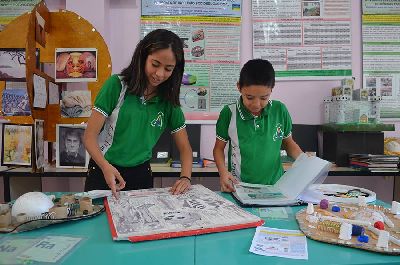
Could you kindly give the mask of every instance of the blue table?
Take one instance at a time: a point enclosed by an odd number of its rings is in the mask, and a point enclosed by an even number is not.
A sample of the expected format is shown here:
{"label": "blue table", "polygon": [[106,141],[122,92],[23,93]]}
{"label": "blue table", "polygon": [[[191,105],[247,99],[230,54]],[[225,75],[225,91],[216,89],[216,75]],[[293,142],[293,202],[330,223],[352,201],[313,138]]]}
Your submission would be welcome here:
{"label": "blue table", "polygon": [[[62,264],[142,264],[147,265],[158,264],[171,264],[175,265],[184,264],[197,264],[201,265],[224,264],[302,264],[306,263],[327,265],[332,264],[400,264],[400,256],[392,256],[329,244],[307,239],[309,257],[308,261],[256,255],[249,252],[250,245],[256,229],[247,229],[235,231],[203,235],[137,243],[132,243],[124,241],[112,241],[106,214],[102,214],[85,220],[68,222],[18,234],[19,236],[36,237],[47,235],[73,235],[86,238],[72,253],[65,258]],[[287,220],[266,220],[265,226],[288,229],[299,229],[294,216]],[[294,213],[303,208],[301,206],[291,208]],[[256,213],[256,208],[245,208],[251,212]],[[221,194],[226,198],[233,200],[229,194]]]}

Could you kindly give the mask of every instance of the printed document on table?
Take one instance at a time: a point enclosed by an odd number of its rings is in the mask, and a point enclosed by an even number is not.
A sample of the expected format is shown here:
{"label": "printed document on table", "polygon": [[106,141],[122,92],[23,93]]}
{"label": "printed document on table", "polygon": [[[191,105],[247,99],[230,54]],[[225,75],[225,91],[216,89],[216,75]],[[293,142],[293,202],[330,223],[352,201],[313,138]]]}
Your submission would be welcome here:
{"label": "printed document on table", "polygon": [[83,238],[76,237],[58,236],[49,235],[45,237],[30,248],[26,250],[21,254],[17,258],[27,262],[31,262],[36,261],[36,262],[55,263],[62,259],[65,255],[71,251]]}
{"label": "printed document on table", "polygon": [[289,230],[272,228],[260,226],[261,227],[257,227],[251,246],[249,250],[251,252],[260,255],[269,256],[273,256],[296,259],[303,259],[308,260],[308,254],[306,237],[301,231],[297,230]]}

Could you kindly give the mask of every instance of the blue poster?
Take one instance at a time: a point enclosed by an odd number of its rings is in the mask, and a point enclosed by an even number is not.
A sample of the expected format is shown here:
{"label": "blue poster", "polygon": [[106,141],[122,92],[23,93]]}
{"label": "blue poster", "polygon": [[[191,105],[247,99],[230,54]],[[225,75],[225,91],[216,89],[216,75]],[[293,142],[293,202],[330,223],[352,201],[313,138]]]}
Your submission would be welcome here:
{"label": "blue poster", "polygon": [[26,88],[25,89],[21,88],[16,88],[18,89],[7,89],[3,90],[2,103],[2,110],[5,116],[27,116],[31,115],[30,105],[29,103],[29,99]]}

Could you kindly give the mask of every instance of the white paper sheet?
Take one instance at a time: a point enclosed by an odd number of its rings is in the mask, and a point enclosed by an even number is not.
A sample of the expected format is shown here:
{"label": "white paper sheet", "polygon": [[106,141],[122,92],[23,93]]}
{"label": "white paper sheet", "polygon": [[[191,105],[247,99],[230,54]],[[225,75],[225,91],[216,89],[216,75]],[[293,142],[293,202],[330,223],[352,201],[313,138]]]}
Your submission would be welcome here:
{"label": "white paper sheet", "polygon": [[304,259],[308,260],[308,254],[307,243],[306,238],[302,232],[298,230],[289,230],[264,227],[261,226],[257,228],[249,251],[259,255],[270,256],[274,256],[295,259]]}
{"label": "white paper sheet", "polygon": [[59,94],[59,89],[58,85],[55,84],[51,82],[49,82],[49,104],[59,104],[59,99],[60,101]]}
{"label": "white paper sheet", "polygon": [[53,263],[58,261],[64,256],[76,245],[83,239],[76,237],[56,236],[47,236],[41,240],[34,245],[30,248],[23,252],[18,258],[24,260],[30,261],[45,262],[49,262]]}
{"label": "white paper sheet", "polygon": [[47,100],[46,82],[45,79],[39,76],[34,74],[33,78],[34,84],[34,99],[33,106],[39,108],[46,108]]}

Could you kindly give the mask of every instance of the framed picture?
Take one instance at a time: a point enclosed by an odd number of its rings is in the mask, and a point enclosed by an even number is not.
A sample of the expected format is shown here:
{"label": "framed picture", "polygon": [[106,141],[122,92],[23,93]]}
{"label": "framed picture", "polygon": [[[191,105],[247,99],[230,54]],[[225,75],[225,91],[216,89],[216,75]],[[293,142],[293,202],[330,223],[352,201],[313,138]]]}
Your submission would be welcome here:
{"label": "framed picture", "polygon": [[90,117],[92,108],[91,99],[91,90],[77,90],[73,91],[62,91],[62,100],[60,101],[61,113],[61,117],[73,118],[76,117]]}
{"label": "framed picture", "polygon": [[40,169],[44,167],[44,159],[45,161],[44,152],[44,120],[35,120],[34,128],[35,134],[35,148],[36,168]]}
{"label": "framed picture", "polygon": [[86,151],[83,144],[83,136],[86,126],[79,124],[57,124],[56,135],[56,167],[65,168],[83,168],[87,167],[89,160],[89,155]]}
{"label": "framed picture", "polygon": [[29,125],[3,124],[2,136],[2,165],[11,165],[32,166],[33,125]]}
{"label": "framed picture", "polygon": [[56,48],[55,53],[55,82],[92,82],[97,81],[97,49],[93,48]]}
{"label": "framed picture", "polygon": [[[24,48],[0,48],[0,80],[7,81],[26,81],[26,54]],[[36,48],[36,68],[39,68],[40,60],[40,50]]]}
{"label": "framed picture", "polygon": [[0,48],[0,80],[9,81],[25,81],[26,77],[26,60],[25,49],[19,48]]}
{"label": "framed picture", "polygon": [[6,89],[3,90],[2,98],[2,102],[1,106],[4,116],[27,116],[31,115],[31,110],[29,102],[29,97],[28,95],[26,82],[6,82]]}

